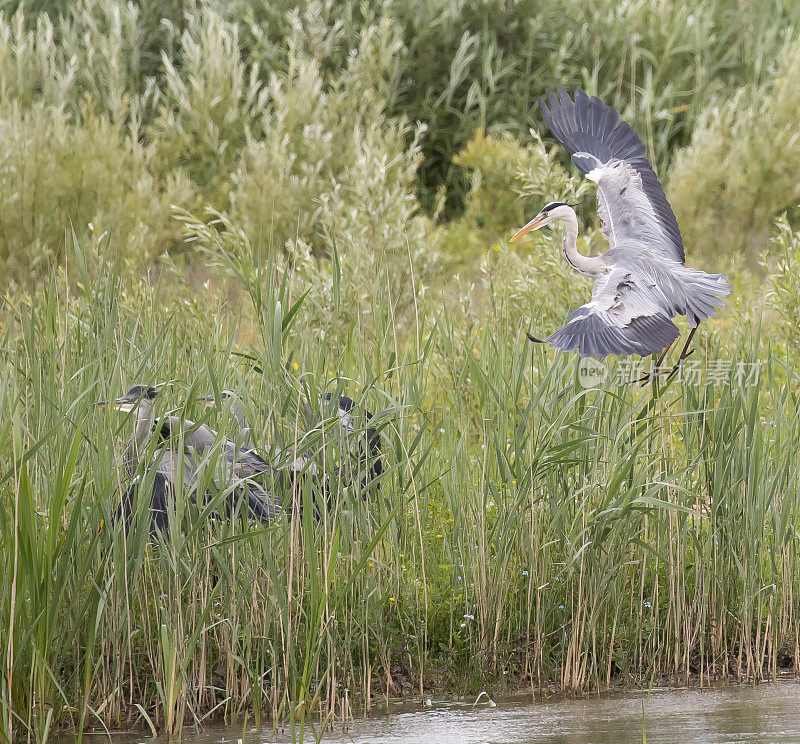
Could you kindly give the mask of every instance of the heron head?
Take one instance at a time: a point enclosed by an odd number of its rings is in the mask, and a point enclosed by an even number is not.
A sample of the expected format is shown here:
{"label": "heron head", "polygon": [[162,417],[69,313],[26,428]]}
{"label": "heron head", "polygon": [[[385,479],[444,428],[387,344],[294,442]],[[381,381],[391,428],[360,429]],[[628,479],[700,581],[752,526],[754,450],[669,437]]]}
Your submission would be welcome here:
{"label": "heron head", "polygon": [[570,213],[574,215],[573,206],[562,202],[555,201],[547,204],[533,219],[520,229],[510,238],[510,242],[514,242],[527,233],[539,229],[553,220],[558,219],[563,219]]}
{"label": "heron head", "polygon": [[151,401],[155,399],[159,392],[157,387],[138,384],[133,386],[122,396],[112,401],[101,401],[96,404],[99,408],[110,407],[117,411],[128,412],[134,410],[143,400],[147,400]]}
{"label": "heron head", "polygon": [[[217,400],[215,394],[207,394],[209,395],[198,396],[196,400],[210,407],[215,405]],[[221,400],[235,399],[239,397],[237,395],[234,391],[227,389],[221,390],[220,396]]]}

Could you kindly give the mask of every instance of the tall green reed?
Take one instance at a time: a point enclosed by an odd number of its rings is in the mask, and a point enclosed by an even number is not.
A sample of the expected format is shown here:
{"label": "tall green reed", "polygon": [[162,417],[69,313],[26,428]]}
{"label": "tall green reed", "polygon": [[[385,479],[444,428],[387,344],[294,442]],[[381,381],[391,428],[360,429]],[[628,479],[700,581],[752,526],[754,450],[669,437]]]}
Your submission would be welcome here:
{"label": "tall green reed", "polygon": [[[215,716],[237,723],[252,714],[257,725],[290,721],[299,737],[318,724],[334,725],[388,696],[516,684],[581,690],[660,679],[764,679],[797,662],[797,473],[796,371],[764,340],[718,345],[712,328],[700,339],[697,357],[705,360],[705,376],[645,389],[618,384],[614,364],[602,385],[583,388],[574,360],[528,344],[519,325],[519,306],[498,293],[478,316],[418,292],[414,309],[396,305],[398,288],[377,276],[365,314],[334,287],[328,305],[316,305],[269,250],[255,249],[233,230],[212,250],[235,284],[225,291],[181,288],[180,274],[166,269],[155,293],[125,277],[105,243],[71,245],[76,280],[53,280],[34,302],[8,308],[2,383],[1,643],[5,653],[1,712],[4,735],[47,740],[56,729],[142,725],[174,733]],[[234,434],[236,424],[227,408],[198,408],[196,395],[227,387],[240,391],[259,447],[280,463],[277,449],[319,447],[318,474],[282,488],[287,517],[266,528],[225,516],[226,491],[213,483],[217,452],[212,452],[199,477],[212,502],[196,505],[179,480],[167,533],[151,539],[144,501],[128,534],[112,519],[128,481],[119,458],[133,421],[90,406],[133,383],[169,381],[157,408]],[[379,489],[341,478],[335,416],[309,422],[303,404],[327,391],[346,394],[375,414],[386,462]],[[238,285],[250,302],[228,307],[222,297]],[[739,380],[739,363],[759,363],[759,377]]]}

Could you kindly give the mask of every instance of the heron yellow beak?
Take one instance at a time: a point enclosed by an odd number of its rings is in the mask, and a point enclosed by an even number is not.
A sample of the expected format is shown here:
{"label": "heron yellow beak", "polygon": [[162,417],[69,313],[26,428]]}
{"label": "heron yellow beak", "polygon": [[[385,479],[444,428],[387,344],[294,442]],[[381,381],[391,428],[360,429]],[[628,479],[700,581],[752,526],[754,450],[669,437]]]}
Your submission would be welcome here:
{"label": "heron yellow beak", "polygon": [[92,404],[98,408],[105,408],[110,406],[114,410],[124,412],[130,412],[136,405],[139,401],[128,398],[124,396],[113,401],[100,401],[94,404]]}
{"label": "heron yellow beak", "polygon": [[529,232],[537,229],[544,224],[544,219],[543,215],[539,214],[519,230],[510,238],[510,242],[514,242]]}

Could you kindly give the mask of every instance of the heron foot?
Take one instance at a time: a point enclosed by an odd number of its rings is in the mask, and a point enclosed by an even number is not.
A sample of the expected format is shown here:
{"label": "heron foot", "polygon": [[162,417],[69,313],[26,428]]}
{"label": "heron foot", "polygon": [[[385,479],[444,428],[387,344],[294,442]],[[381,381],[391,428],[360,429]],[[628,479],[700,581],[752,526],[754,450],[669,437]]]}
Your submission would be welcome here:
{"label": "heron foot", "polygon": [[694,349],[688,350],[697,329],[696,327],[691,330],[685,344],[682,349],[677,362],[667,374],[665,370],[661,370],[661,365],[673,344],[670,344],[666,347],[650,372],[635,380],[629,382],[626,384],[633,384],[640,383],[642,387],[659,376],[666,375],[667,383],[673,377],[682,366],[682,362],[694,352]]}
{"label": "heron foot", "polygon": [[651,369],[651,371],[647,373],[639,379],[631,381],[627,384],[632,384],[641,383],[642,388],[655,377],[661,374],[660,369],[662,363],[672,346],[671,343],[665,347],[655,364]]}
{"label": "heron foot", "polygon": [[694,353],[695,349],[691,349],[691,350],[683,352],[676,363],[673,367],[668,376],[667,381],[671,380],[673,376],[677,373],[682,366],[683,361]]}
{"label": "heron foot", "polygon": [[660,376],[666,376],[666,381],[669,381],[678,371],[682,366],[682,362],[687,358],[693,354],[695,350],[692,349],[688,351],[684,350],[675,365],[668,371],[660,369],[660,365],[656,365],[653,369],[637,379],[628,382],[627,384],[635,384],[639,383],[642,388],[656,378]]}
{"label": "heron foot", "polygon": [[642,388],[652,380],[662,375],[666,374],[666,371],[662,371],[657,365],[651,371],[646,373],[641,377],[637,379],[633,380],[627,382],[627,384],[635,384],[639,383]]}
{"label": "heron foot", "polygon": [[689,350],[692,341],[697,330],[697,326],[692,328],[684,345],[680,355],[676,363],[669,374],[666,381],[668,381],[676,374],[681,367],[684,360],[694,352],[694,349]]}

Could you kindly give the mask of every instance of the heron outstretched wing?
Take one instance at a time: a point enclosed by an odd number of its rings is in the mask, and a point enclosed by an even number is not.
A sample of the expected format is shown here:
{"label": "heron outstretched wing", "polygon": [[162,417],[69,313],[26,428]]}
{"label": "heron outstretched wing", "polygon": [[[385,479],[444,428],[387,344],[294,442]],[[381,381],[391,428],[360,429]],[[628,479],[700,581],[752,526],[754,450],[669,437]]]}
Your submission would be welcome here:
{"label": "heron outstretched wing", "polygon": [[559,97],[547,90],[547,101],[540,97],[539,104],[545,121],[552,132],[570,153],[576,166],[598,185],[599,213],[603,224],[602,231],[614,247],[626,242],[636,242],[655,257],[684,262],[684,248],[677,221],[655,173],[647,159],[644,145],[629,125],[621,119],[614,109],[581,90],[575,91],[574,102],[563,88],[558,88]]}
{"label": "heron outstretched wing", "polygon": [[679,329],[672,323],[670,310],[666,307],[665,298],[646,277],[620,266],[598,276],[595,283],[591,300],[568,315],[566,325],[545,339],[555,347],[564,351],[576,350],[583,356],[605,357],[610,354],[637,354],[644,356],[662,351],[679,337]]}

